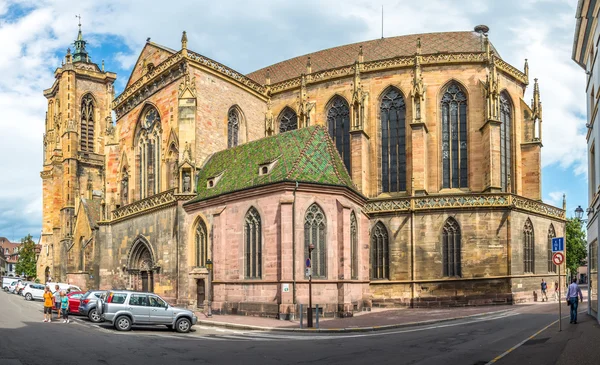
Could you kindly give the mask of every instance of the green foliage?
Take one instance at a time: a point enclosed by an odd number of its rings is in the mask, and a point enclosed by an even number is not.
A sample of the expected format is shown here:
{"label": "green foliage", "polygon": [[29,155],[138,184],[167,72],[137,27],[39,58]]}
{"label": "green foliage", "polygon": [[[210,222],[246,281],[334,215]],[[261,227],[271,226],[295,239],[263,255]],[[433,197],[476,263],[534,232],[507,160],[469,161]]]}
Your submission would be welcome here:
{"label": "green foliage", "polygon": [[19,259],[16,265],[15,270],[16,274],[21,275],[23,272],[27,278],[36,277],[36,261],[35,244],[33,240],[31,235],[28,235],[21,240],[22,246],[19,255]]}
{"label": "green foliage", "polygon": [[583,222],[576,218],[568,218],[566,224],[566,270],[572,275],[576,276],[578,267],[584,265],[587,256],[586,239],[586,234],[583,227]]}

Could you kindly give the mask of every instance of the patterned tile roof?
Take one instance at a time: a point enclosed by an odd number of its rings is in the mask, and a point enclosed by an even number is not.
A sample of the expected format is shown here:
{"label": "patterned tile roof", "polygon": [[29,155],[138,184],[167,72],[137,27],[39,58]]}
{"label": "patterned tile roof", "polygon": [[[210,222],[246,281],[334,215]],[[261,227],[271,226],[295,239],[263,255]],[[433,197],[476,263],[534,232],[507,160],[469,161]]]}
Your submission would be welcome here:
{"label": "patterned tile roof", "polygon": [[[479,33],[472,31],[463,31],[459,32],[450,32],[407,35],[378,39],[335,47],[286,60],[250,73],[246,76],[261,84],[265,83],[267,69],[270,69],[271,84],[297,77],[306,72],[307,57],[311,56],[311,71],[315,72],[350,65],[357,60],[360,46],[363,47],[364,62],[414,55],[416,51],[417,39],[421,38],[422,54],[454,53],[463,52],[482,52],[484,49],[482,37]],[[497,52],[492,45],[491,49],[499,56]]]}
{"label": "patterned tile roof", "polygon": [[[268,137],[215,153],[206,162],[198,175],[197,197],[188,203],[201,201],[224,194],[285,181],[295,181],[299,182],[341,186],[356,190],[344,166],[340,156],[326,130],[320,126],[313,126]],[[259,175],[260,166],[275,162],[267,175]],[[219,177],[212,189],[207,186],[208,179]]]}

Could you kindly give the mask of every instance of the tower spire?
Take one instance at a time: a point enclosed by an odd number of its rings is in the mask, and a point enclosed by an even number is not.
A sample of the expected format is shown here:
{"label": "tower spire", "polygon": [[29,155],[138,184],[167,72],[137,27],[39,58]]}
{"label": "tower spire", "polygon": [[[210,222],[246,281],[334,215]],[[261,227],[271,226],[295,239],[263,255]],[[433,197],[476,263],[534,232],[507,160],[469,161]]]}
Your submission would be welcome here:
{"label": "tower spire", "polygon": [[90,62],[88,54],[85,48],[87,42],[83,38],[81,27],[81,16],[76,14],[76,18],[78,18],[78,33],[77,38],[75,42],[75,51],[73,55],[73,62]]}

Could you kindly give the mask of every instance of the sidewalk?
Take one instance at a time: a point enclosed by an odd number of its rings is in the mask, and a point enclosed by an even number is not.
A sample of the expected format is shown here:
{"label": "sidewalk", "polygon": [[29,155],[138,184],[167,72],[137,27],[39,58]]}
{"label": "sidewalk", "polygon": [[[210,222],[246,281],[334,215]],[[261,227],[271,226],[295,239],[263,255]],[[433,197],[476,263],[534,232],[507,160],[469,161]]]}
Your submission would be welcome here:
{"label": "sidewalk", "polygon": [[431,309],[420,308],[412,309],[406,308],[396,309],[375,308],[370,312],[360,312],[349,318],[319,318],[319,328],[306,329],[306,318],[304,318],[304,329],[300,329],[299,320],[290,321],[259,317],[230,315],[214,315],[209,319],[202,313],[196,313],[199,318],[198,325],[212,326],[246,330],[281,331],[333,332],[364,332],[436,323],[471,317],[475,317],[490,314],[499,314],[514,310],[515,306],[490,306],[486,307],[466,307]]}

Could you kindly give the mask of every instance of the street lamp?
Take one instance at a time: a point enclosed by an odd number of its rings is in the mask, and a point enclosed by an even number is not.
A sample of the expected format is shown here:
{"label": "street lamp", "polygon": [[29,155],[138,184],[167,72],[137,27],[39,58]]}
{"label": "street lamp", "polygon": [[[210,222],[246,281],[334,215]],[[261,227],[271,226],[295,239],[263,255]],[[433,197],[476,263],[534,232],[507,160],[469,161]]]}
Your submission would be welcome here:
{"label": "street lamp", "polygon": [[315,248],[314,244],[310,244],[308,248],[309,254],[309,260],[310,264],[309,271],[309,306],[307,314],[307,327],[312,329],[313,325],[312,300],[312,252]]}
{"label": "street lamp", "polygon": [[582,220],[583,215],[584,211],[580,205],[575,209],[575,216],[578,220]]}
{"label": "street lamp", "polygon": [[208,311],[207,315],[208,317],[212,317],[211,303],[212,299],[212,275],[213,263],[211,259],[207,259],[206,263],[206,267],[208,271]]}

